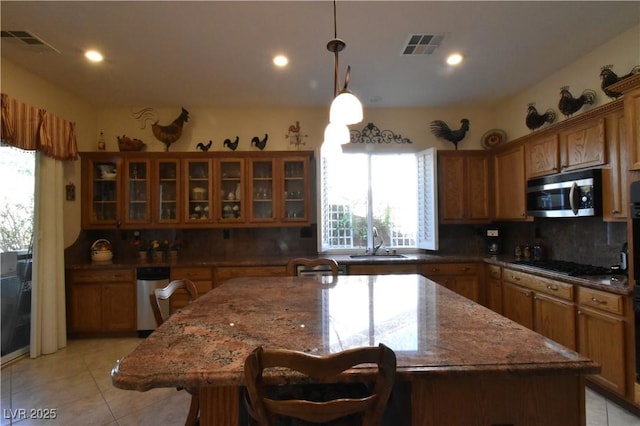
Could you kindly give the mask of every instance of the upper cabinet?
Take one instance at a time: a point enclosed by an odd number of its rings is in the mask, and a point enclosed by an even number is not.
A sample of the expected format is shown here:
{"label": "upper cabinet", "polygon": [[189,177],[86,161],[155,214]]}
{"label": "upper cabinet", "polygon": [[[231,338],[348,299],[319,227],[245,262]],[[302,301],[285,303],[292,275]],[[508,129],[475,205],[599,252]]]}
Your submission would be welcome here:
{"label": "upper cabinet", "polygon": [[527,142],[525,149],[527,178],[528,179],[552,174],[560,172],[560,160],[558,138],[558,134],[551,134],[546,136],[535,138]]}
{"label": "upper cabinet", "polygon": [[526,186],[525,163],[525,149],[523,144],[514,144],[514,145],[496,152],[494,156],[494,171],[495,211],[494,218],[497,220],[515,220],[519,221],[527,219],[526,208]]}
{"label": "upper cabinet", "polygon": [[581,168],[595,167],[600,166],[606,163],[605,122],[604,117],[597,117],[571,126],[561,131],[559,135],[561,150],[562,170],[565,171]]}
{"label": "upper cabinet", "polygon": [[490,202],[490,162],[486,151],[438,151],[439,207],[439,217],[440,223],[486,223],[491,221]]}
{"label": "upper cabinet", "polygon": [[[619,82],[609,87],[609,88],[618,92],[623,93],[624,110],[627,141],[628,159],[628,171],[640,171],[640,73]],[[633,180],[638,178],[634,175]]]}
{"label": "upper cabinet", "polygon": [[133,229],[169,227],[176,228],[221,227],[308,226],[310,219],[310,178],[309,167],[313,152],[181,153],[93,153],[81,153],[83,181],[82,194],[82,226],[87,229]]}
{"label": "upper cabinet", "polygon": [[122,220],[122,205],[124,198],[121,194],[121,186],[120,182],[123,171],[123,160],[114,154],[101,155],[83,155],[82,160],[82,227],[105,228],[111,228],[119,226]]}

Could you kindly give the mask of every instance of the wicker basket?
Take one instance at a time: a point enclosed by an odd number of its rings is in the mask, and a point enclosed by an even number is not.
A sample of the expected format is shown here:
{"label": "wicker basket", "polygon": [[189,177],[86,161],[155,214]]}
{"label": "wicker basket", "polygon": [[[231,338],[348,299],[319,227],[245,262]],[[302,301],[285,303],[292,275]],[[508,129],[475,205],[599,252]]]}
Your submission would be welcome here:
{"label": "wicker basket", "polygon": [[118,137],[118,143],[120,151],[139,151],[143,150],[147,147],[142,140],[138,139],[132,139],[123,135],[122,137]]}

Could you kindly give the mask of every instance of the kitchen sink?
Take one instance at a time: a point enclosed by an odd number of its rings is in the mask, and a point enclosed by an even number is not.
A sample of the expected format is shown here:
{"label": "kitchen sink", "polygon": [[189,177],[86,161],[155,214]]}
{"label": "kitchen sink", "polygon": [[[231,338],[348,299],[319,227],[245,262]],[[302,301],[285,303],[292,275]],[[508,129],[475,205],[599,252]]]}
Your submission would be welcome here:
{"label": "kitchen sink", "polygon": [[350,255],[351,258],[358,259],[377,259],[375,258],[383,259],[390,258],[388,259],[397,258],[407,258],[407,256],[400,254],[374,254],[376,255],[370,254],[364,254],[360,255]]}

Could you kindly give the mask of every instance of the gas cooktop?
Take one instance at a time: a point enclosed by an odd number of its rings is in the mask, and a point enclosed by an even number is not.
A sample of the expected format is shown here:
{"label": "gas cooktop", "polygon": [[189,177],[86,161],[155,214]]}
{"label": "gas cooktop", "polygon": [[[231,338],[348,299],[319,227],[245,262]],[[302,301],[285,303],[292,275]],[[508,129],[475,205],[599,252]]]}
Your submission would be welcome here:
{"label": "gas cooktop", "polygon": [[610,275],[614,273],[611,268],[589,265],[566,261],[556,260],[544,260],[532,261],[523,260],[519,261],[516,261],[517,264],[535,267],[571,276],[587,276]]}

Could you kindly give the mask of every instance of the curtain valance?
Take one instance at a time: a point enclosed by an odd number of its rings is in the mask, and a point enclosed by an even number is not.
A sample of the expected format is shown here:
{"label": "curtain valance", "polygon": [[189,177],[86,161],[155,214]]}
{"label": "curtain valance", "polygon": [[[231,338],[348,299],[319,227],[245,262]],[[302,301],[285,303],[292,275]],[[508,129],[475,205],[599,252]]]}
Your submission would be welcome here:
{"label": "curtain valance", "polygon": [[34,107],[17,100],[10,98],[7,94],[1,93],[1,100],[2,113],[1,118],[1,138],[6,144],[27,150],[37,150],[48,156],[60,160],[77,159],[77,146],[75,124],[49,113],[43,109]]}

